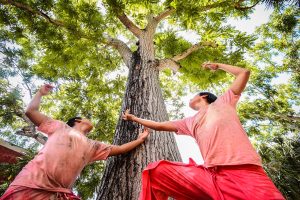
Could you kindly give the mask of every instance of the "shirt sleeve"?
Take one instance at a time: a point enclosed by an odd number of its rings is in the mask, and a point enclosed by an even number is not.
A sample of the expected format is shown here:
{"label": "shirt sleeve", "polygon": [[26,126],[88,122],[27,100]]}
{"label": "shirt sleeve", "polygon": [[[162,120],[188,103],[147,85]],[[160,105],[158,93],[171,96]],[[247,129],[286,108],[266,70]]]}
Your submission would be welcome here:
{"label": "shirt sleeve", "polygon": [[233,93],[234,92],[230,89],[228,89],[223,95],[219,96],[217,100],[215,101],[221,102],[227,104],[229,104],[235,107],[236,107],[237,103],[238,102],[241,95],[237,95]]}
{"label": "shirt sleeve", "polygon": [[183,119],[171,121],[176,128],[177,130],[176,134],[181,135],[188,135],[193,136],[192,131],[192,125],[194,117],[188,117]]}
{"label": "shirt sleeve", "polygon": [[37,129],[37,130],[42,132],[48,135],[49,136],[64,125],[64,123],[58,120],[49,119],[41,123]]}
{"label": "shirt sleeve", "polygon": [[93,151],[94,151],[91,158],[90,162],[93,162],[99,160],[106,160],[108,156],[111,151],[112,147],[112,145],[110,145],[97,141],[93,141]]}

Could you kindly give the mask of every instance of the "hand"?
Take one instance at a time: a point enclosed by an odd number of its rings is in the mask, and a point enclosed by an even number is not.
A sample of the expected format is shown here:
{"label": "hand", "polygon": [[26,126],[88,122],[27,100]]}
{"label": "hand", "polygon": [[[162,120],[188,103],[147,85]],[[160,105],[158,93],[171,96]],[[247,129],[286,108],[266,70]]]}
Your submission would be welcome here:
{"label": "hand", "polygon": [[43,96],[48,95],[50,91],[54,88],[52,85],[48,84],[45,84],[42,86],[41,87],[39,90],[40,94]]}
{"label": "hand", "polygon": [[217,63],[214,63],[206,62],[202,64],[202,67],[206,69],[211,69],[209,70],[216,71],[219,67]]}
{"label": "hand", "polygon": [[130,110],[128,108],[125,112],[125,113],[122,114],[122,119],[128,121],[134,121],[135,116],[133,114],[129,114]]}
{"label": "hand", "polygon": [[138,137],[138,139],[141,139],[142,141],[146,141],[144,140],[148,137],[149,133],[149,129],[145,127],[143,132],[140,133]]}

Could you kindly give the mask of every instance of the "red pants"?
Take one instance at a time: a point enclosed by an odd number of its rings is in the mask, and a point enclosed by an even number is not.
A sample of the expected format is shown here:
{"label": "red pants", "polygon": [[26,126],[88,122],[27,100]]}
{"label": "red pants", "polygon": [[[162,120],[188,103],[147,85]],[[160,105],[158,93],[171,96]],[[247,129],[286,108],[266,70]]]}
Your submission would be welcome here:
{"label": "red pants", "polygon": [[53,192],[37,189],[29,188],[21,186],[10,186],[4,194],[0,199],[1,200],[80,200],[80,198],[70,193]]}
{"label": "red pants", "polygon": [[140,196],[140,200],[167,200],[169,196],[179,200],[207,200],[211,199],[216,200],[272,200],[279,200],[285,199],[264,171],[262,167],[254,165],[221,166],[208,168],[198,165],[190,159],[190,163],[188,164],[174,162],[162,161],[149,164],[147,168],[143,171],[142,178],[142,190]]}

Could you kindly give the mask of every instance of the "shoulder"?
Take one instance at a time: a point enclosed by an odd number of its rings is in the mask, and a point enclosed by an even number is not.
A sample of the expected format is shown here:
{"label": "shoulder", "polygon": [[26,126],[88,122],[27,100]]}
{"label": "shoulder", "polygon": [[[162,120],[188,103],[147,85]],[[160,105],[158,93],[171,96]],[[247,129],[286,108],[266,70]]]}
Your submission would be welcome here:
{"label": "shoulder", "polygon": [[50,119],[48,119],[41,123],[37,129],[39,131],[46,133],[52,133],[57,130],[66,126],[68,126],[65,123],[59,120],[57,120],[49,118]]}
{"label": "shoulder", "polygon": [[236,106],[236,105],[239,100],[241,95],[240,94],[238,95],[234,93],[231,89],[226,90],[222,95],[220,95],[214,103],[217,104],[230,104],[228,105]]}

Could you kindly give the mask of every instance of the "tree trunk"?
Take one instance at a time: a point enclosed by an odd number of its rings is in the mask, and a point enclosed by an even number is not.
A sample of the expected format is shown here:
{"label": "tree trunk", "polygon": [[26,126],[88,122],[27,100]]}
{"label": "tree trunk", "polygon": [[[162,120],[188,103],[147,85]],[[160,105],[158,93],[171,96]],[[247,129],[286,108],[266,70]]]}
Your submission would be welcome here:
{"label": "tree trunk", "polygon": [[[97,200],[134,200],[138,199],[141,188],[141,175],[143,170],[149,163],[163,159],[165,160],[180,161],[181,159],[175,140],[173,133],[152,131],[146,142],[131,152],[124,155],[115,156],[108,159],[104,172],[100,186],[97,190]],[[122,105],[122,112],[130,108],[130,112],[139,117],[157,121],[168,121],[168,116],[159,82],[159,72],[156,61],[155,63],[151,37],[146,40],[140,39],[139,49],[133,56],[127,82],[126,90]],[[136,139],[138,134],[142,129],[141,125],[136,123],[122,120],[120,116],[116,129],[113,143],[119,145]]]}

